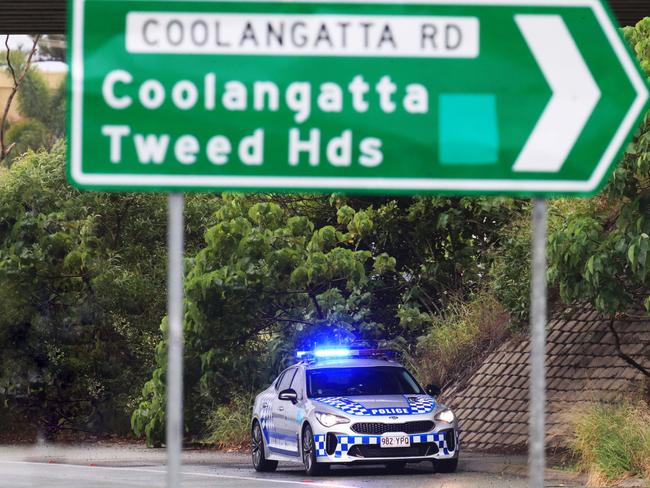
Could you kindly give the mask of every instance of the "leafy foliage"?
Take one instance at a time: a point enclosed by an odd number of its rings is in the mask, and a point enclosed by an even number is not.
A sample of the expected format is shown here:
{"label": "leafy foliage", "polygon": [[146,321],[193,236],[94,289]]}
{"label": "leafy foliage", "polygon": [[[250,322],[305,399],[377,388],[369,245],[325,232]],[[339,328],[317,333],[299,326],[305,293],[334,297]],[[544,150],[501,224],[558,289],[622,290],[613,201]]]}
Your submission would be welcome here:
{"label": "leafy foliage", "polygon": [[490,288],[494,295],[510,314],[514,322],[519,326],[527,324],[529,316],[530,306],[531,250],[531,237],[530,212],[527,207],[522,216],[502,228],[502,239],[500,245],[493,250],[493,261],[490,270]]}
{"label": "leafy foliage", "polygon": [[[32,65],[29,68],[17,94],[20,112],[24,117],[38,120],[47,124],[50,109],[51,99],[51,95],[45,79],[38,69]],[[18,51],[11,54],[14,59],[13,66],[19,72],[24,64],[24,53]]]}
{"label": "leafy foliage", "polygon": [[[66,91],[65,82],[53,90],[49,88],[45,79],[38,69],[31,65],[27,71],[17,93],[18,105],[23,119],[10,125],[6,135],[6,144],[17,143],[7,158],[7,165],[11,165],[14,160],[29,150],[50,149],[56,142],[64,136],[65,126],[65,111]],[[17,74],[21,72],[25,65],[26,59],[25,53],[18,51],[11,51],[10,56],[11,64]],[[9,67],[5,66],[5,71],[9,72]]]}
{"label": "leafy foliage", "polygon": [[[0,348],[0,399],[15,415],[28,417],[50,438],[62,429],[128,432],[128,419],[145,378],[152,373],[154,345],[160,340],[158,326],[165,309],[165,198],[161,195],[84,193],[74,190],[66,183],[64,173],[64,146],[59,144],[52,152],[29,153],[16,161],[0,181]],[[212,214],[215,200],[197,196],[188,204],[188,225],[199,232],[188,232],[188,247],[193,249],[204,223],[204,216]]]}
{"label": "leafy foliage", "polygon": [[50,133],[43,123],[36,119],[26,119],[13,123],[6,132],[6,140],[7,144],[15,143],[15,146],[10,155],[10,161],[25,153],[29,150],[37,150],[46,148],[49,144],[50,140]]}
{"label": "leafy foliage", "polygon": [[398,272],[394,277],[393,286],[380,291],[377,301],[383,314],[383,322],[388,324],[388,337],[402,337],[411,344],[429,328],[434,318],[443,314],[449,304],[459,299],[471,299],[473,295],[484,287],[487,275],[495,256],[494,250],[502,248],[504,241],[503,227],[527,212],[525,202],[520,200],[489,198],[417,198],[397,200],[388,199],[372,210],[372,218],[376,225],[368,241],[370,245],[382,250],[395,259]]}

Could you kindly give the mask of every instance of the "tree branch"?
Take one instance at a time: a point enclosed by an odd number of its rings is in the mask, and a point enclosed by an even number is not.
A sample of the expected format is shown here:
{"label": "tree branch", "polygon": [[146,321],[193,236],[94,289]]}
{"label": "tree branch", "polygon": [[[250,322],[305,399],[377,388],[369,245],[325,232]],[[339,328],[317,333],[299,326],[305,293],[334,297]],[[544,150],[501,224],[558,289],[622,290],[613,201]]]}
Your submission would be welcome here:
{"label": "tree branch", "polygon": [[308,290],[308,295],[312,301],[316,310],[319,320],[323,320],[325,317],[323,313],[323,311],[319,304],[315,294],[312,290]]}
{"label": "tree branch", "polygon": [[275,318],[275,321],[282,322],[292,323],[297,324],[310,326],[314,324],[311,322],[300,320],[288,318]]}
{"label": "tree branch", "polygon": [[33,44],[31,50],[18,77],[10,59],[9,35],[6,35],[5,40],[7,66],[13,80],[13,86],[5,105],[2,117],[0,120],[0,162],[4,160],[15,147],[15,142],[7,147],[5,141],[5,130],[9,112],[12,102],[30,67],[33,56],[37,49],[37,44],[41,35],[36,35],[33,40]]}
{"label": "tree branch", "polygon": [[620,342],[620,338],[617,332],[614,327],[615,315],[612,315],[608,324],[609,328],[613,335],[617,352],[619,357],[627,363],[639,371],[647,377],[650,378],[650,371],[631,357],[622,351]]}

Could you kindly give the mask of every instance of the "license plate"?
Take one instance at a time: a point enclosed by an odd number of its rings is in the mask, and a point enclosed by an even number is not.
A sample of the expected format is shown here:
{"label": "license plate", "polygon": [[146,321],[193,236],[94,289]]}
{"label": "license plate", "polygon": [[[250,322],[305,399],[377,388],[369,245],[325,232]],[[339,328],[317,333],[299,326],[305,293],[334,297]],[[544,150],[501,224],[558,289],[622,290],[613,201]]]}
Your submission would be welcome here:
{"label": "license plate", "polygon": [[384,448],[399,447],[410,447],[410,437],[407,435],[383,435],[380,440],[380,447]]}

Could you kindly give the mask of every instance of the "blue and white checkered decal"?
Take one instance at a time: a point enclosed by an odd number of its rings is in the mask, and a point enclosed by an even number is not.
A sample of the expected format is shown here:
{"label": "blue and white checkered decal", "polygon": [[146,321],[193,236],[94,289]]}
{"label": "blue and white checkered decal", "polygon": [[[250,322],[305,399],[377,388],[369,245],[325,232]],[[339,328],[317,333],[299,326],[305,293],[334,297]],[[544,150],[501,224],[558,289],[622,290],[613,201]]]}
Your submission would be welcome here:
{"label": "blue and white checkered decal", "polygon": [[370,415],[369,410],[357,403],[353,401],[343,397],[324,397],[315,399],[320,402],[343,411],[344,412],[353,415]]}
{"label": "blue and white checkered decal", "polygon": [[272,414],[272,401],[274,397],[272,394],[267,394],[260,399],[261,405],[260,414],[259,419],[261,428],[265,438],[267,445],[270,441],[270,434],[274,429],[274,424]]}
{"label": "blue and white checkered decal", "polygon": [[434,410],[436,405],[435,400],[431,397],[427,395],[421,395],[417,396],[406,396],[413,414],[420,414],[429,413]]}
{"label": "blue and white checkered decal", "polygon": [[[357,436],[337,435],[337,444],[335,452],[333,454],[334,458],[340,458],[345,455],[353,445],[379,445],[381,436]],[[411,444],[430,443],[436,442],[440,453],[447,456],[454,454],[448,448],[444,434],[439,433],[434,433],[430,434],[409,435]],[[326,435],[319,434],[314,436],[316,452],[317,457],[328,457],[326,450]]]}
{"label": "blue and white checkered decal", "polygon": [[354,401],[344,397],[330,397],[316,398],[315,400],[342,411],[350,415],[361,416],[405,415],[413,415],[429,413],[435,409],[436,404],[434,399],[427,395],[406,395],[405,398],[408,403],[409,407],[399,407],[367,408],[360,404]]}
{"label": "blue and white checkered decal", "polygon": [[326,447],[326,436],[321,434],[319,434],[314,436],[315,447],[316,451],[316,456],[319,457],[325,457],[327,456]]}

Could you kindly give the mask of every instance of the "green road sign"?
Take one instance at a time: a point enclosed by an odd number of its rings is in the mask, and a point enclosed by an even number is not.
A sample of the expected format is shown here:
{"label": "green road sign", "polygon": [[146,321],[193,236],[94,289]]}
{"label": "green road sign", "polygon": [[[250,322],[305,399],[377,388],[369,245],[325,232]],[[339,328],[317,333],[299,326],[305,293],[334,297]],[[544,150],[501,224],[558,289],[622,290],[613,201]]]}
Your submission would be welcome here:
{"label": "green road sign", "polygon": [[608,13],[598,0],[493,0],[330,1],[70,0],[71,72],[69,178],[78,187],[88,189],[171,190],[309,190],[423,193],[551,195],[565,194],[592,195],[600,189],[647,107],[648,89]]}

